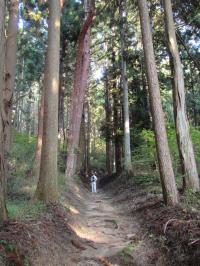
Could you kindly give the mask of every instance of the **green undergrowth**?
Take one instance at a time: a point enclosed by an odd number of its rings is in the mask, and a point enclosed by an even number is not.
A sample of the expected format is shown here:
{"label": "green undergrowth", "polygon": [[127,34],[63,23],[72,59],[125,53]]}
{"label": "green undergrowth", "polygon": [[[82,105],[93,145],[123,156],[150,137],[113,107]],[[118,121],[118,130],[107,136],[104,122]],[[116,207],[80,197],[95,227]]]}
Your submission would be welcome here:
{"label": "green undergrowth", "polygon": [[8,155],[9,167],[9,175],[7,185],[8,194],[26,194],[30,195],[34,192],[36,185],[35,180],[33,180],[32,172],[34,160],[36,140],[36,137],[27,135],[26,133],[19,133],[13,130],[12,135],[12,140],[11,149]]}
{"label": "green undergrowth", "polygon": [[[158,168],[157,164],[155,163],[157,162],[156,149],[155,143],[154,134],[152,130],[148,130],[144,129],[139,133],[136,133],[139,135],[133,137],[137,138],[138,141],[136,146],[134,147],[133,152],[133,156],[132,160],[135,168],[136,168],[136,170],[146,169],[146,171],[152,171],[152,169]],[[180,170],[179,155],[177,146],[176,135],[174,126],[173,126],[169,124],[168,123],[167,128],[168,141],[173,165],[175,176],[179,176],[180,174]],[[199,129],[191,128],[191,135],[195,152],[195,156],[197,164],[198,172],[200,173],[200,133]]]}
{"label": "green undergrowth", "polygon": [[[8,155],[9,165],[9,174],[7,182],[7,189],[8,193],[7,206],[9,217],[10,219],[23,220],[28,220],[35,219],[39,218],[41,214],[47,211],[46,206],[40,202],[33,204],[31,200],[35,192],[37,184],[37,181],[33,175],[32,168],[33,170],[35,152],[36,140],[36,136],[31,136],[25,133],[20,133],[13,130],[12,135],[12,142],[11,149]],[[58,187],[60,192],[66,189],[67,185],[65,174],[62,170],[61,165],[59,165],[58,182]],[[58,154],[63,159],[59,161],[64,165],[64,151]]]}
{"label": "green undergrowth", "polygon": [[47,208],[46,205],[40,202],[32,203],[33,202],[22,200],[24,201],[14,201],[8,200],[7,202],[7,206],[8,214],[10,219],[17,220],[26,221],[33,220],[37,219],[42,216],[42,214],[46,213],[47,212]]}

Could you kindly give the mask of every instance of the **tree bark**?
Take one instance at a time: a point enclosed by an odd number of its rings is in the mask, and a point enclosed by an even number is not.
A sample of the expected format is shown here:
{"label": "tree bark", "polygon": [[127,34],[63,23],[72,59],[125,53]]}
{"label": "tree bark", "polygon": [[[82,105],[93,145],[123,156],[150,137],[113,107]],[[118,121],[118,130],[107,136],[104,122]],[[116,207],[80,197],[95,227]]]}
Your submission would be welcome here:
{"label": "tree bark", "polygon": [[171,0],[164,0],[165,19],[166,31],[168,39],[168,45],[169,47],[173,70],[172,73],[173,77],[173,95],[174,113],[176,128],[177,141],[179,149],[179,155],[183,170],[185,182],[184,182],[187,189],[191,188],[195,190],[195,191],[199,191],[199,181],[194,152],[193,146],[190,134],[189,122],[187,117],[185,97],[184,76],[178,49],[173,18]]}
{"label": "tree bark", "polygon": [[157,72],[156,68],[154,51],[150,26],[147,2],[146,0],[138,0],[139,11],[141,28],[144,53],[146,66],[146,70],[149,90],[151,110],[152,114],[154,130],[155,134],[156,146],[158,161],[163,194],[164,202],[168,205],[174,205],[178,203],[178,194],[170,155],[167,137],[164,118],[164,114],[162,108],[160,92]]}
{"label": "tree bark", "polygon": [[122,169],[122,144],[121,125],[121,104],[120,100],[119,89],[117,86],[117,82],[115,81],[113,85],[113,117],[114,123],[113,127],[114,133],[115,153],[115,164],[116,172],[117,174],[121,173]]}
{"label": "tree bark", "polygon": [[59,84],[59,69],[60,33],[60,0],[49,0],[49,9],[48,32],[48,45],[45,65],[44,84],[44,115],[43,126],[42,149],[40,171],[39,180],[35,196],[36,199],[46,202],[56,202],[58,199],[57,176],[57,161],[58,127],[58,106]]}
{"label": "tree bark", "polygon": [[42,93],[40,101],[39,115],[38,118],[38,129],[37,140],[35,156],[35,160],[33,173],[36,180],[39,180],[40,167],[41,161],[42,143],[43,129],[44,111],[44,89],[42,89]]}
{"label": "tree bark", "polygon": [[85,154],[84,169],[85,173],[88,173],[90,165],[90,129],[91,131],[90,122],[90,108],[89,103],[87,100],[84,105],[84,112],[85,124],[84,122],[85,130]]}
{"label": "tree bark", "polygon": [[5,0],[0,0],[0,223],[7,219],[7,213],[5,201],[5,190],[6,192],[5,183],[6,185],[5,178],[4,155],[4,124],[2,112],[3,108],[3,96],[4,80],[4,76],[5,48]]}
{"label": "tree bark", "polygon": [[125,46],[125,33],[126,13],[126,0],[120,0],[119,6],[120,20],[120,32],[121,52],[121,74],[123,90],[123,103],[124,133],[124,169],[127,173],[131,174],[133,170],[132,166],[131,157],[130,136],[130,129],[129,110],[128,89],[128,85],[126,65]]}
{"label": "tree bark", "polygon": [[89,59],[90,33],[90,29],[94,15],[94,6],[92,3],[89,7],[89,13],[86,6],[86,12],[87,16],[85,21],[81,32],[79,37],[77,50],[75,72],[74,81],[74,85],[71,98],[71,102],[69,124],[69,130],[67,150],[66,175],[70,177],[73,176],[76,170],[77,150],[79,145],[79,141],[81,120],[83,109],[84,98],[86,89],[89,71],[89,65],[90,57]]}
{"label": "tree bark", "polygon": [[[65,69],[64,68],[64,64],[65,50],[65,46],[63,43],[62,48],[62,53],[60,61],[60,76],[59,93],[59,107],[58,120],[58,124],[59,140],[59,144],[64,144],[63,145],[64,147],[65,139],[65,130],[64,113],[64,101],[65,97],[64,93],[65,85],[65,77],[64,73]],[[60,145],[59,146],[60,149]]]}
{"label": "tree bark", "polygon": [[113,173],[113,153],[112,134],[112,117],[111,100],[112,96],[110,91],[107,77],[106,76],[105,85],[105,104],[106,122],[106,168],[109,176],[110,175]]}
{"label": "tree bark", "polygon": [[10,137],[11,127],[12,102],[13,96],[14,86],[16,69],[17,53],[17,41],[18,25],[19,1],[17,0],[10,0],[9,9],[9,16],[8,27],[6,31],[7,36],[6,43],[5,64],[5,85],[3,93],[4,110],[6,122],[5,125],[5,152],[9,152],[10,147],[11,135]]}

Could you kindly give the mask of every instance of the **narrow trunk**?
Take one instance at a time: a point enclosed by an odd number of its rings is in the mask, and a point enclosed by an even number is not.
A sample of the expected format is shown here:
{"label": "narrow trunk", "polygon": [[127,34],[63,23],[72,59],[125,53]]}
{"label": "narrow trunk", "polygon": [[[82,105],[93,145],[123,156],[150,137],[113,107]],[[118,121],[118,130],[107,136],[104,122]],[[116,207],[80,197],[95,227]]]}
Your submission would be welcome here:
{"label": "narrow trunk", "polygon": [[4,58],[5,50],[5,34],[4,30],[5,24],[5,0],[0,0],[0,223],[7,219],[7,212],[5,202],[5,181],[4,152],[4,124],[2,112],[3,98],[4,78],[3,76],[4,72],[4,64],[5,56]]}
{"label": "narrow trunk", "polygon": [[14,87],[15,75],[16,70],[17,50],[17,42],[18,24],[19,2],[18,0],[10,0],[9,5],[9,16],[8,27],[6,31],[7,38],[6,41],[5,65],[5,85],[3,93],[3,97],[5,117],[6,121],[5,126],[5,148],[6,152],[8,152],[10,147],[11,135],[10,137],[11,127],[11,119],[12,103]]}
{"label": "narrow trunk", "polygon": [[58,122],[58,105],[59,83],[59,62],[60,40],[60,0],[49,0],[49,9],[48,32],[48,45],[45,65],[44,84],[44,115],[43,126],[42,149],[40,171],[39,180],[35,195],[36,199],[41,200],[45,202],[54,202],[58,200],[57,177],[57,156]]}
{"label": "narrow trunk", "polygon": [[69,124],[69,130],[67,152],[66,175],[70,177],[74,175],[76,169],[77,151],[79,143],[80,130],[81,120],[83,109],[83,105],[88,76],[89,68],[89,56],[90,34],[90,26],[91,26],[94,14],[94,7],[92,3],[89,7],[89,13],[87,9],[87,3],[86,5],[86,13],[87,17],[85,21],[81,32],[79,37],[78,44],[76,59],[75,73],[74,82],[74,87],[72,92],[71,101],[70,113]]}
{"label": "narrow trunk", "polygon": [[120,21],[120,32],[121,52],[121,74],[123,90],[123,103],[124,133],[124,169],[129,173],[133,172],[131,158],[130,135],[130,131],[129,110],[128,89],[127,72],[126,68],[125,43],[125,29],[124,29],[126,21],[126,0],[122,0],[119,5]]}
{"label": "narrow trunk", "polygon": [[79,173],[80,171],[84,171],[85,165],[85,145],[86,141],[85,136],[85,122],[84,111],[83,113],[81,123],[80,129],[79,146],[77,153],[77,159],[76,168],[76,172]]}
{"label": "narrow trunk", "polygon": [[108,174],[109,175],[111,175],[113,171],[113,156],[112,137],[112,117],[111,100],[112,96],[110,91],[108,81],[106,76],[105,87],[105,103],[106,121],[106,166]]}
{"label": "narrow trunk", "polygon": [[166,31],[168,39],[168,44],[172,61],[173,69],[172,73],[174,77],[173,84],[173,94],[174,114],[176,127],[177,141],[179,149],[179,155],[184,172],[184,179],[185,185],[187,189],[191,188],[195,190],[195,191],[199,191],[199,181],[194,152],[193,146],[190,134],[189,122],[187,117],[185,97],[184,76],[178,49],[175,31],[173,17],[172,9],[171,0],[164,0],[165,19]]}
{"label": "narrow trunk", "polygon": [[36,180],[39,180],[40,167],[41,161],[42,143],[43,129],[44,104],[44,89],[42,89],[42,93],[40,103],[39,113],[38,118],[38,129],[37,140],[35,156],[35,161],[34,168],[33,173],[34,171],[34,178],[35,176]]}
{"label": "narrow trunk", "polygon": [[[64,68],[64,64],[63,59],[64,55],[63,53],[60,65],[60,76],[59,93],[59,105],[58,120],[58,124],[59,140],[60,144],[64,144],[65,140],[65,135],[64,118],[64,93],[65,83]],[[62,48],[65,49],[65,47]],[[64,54],[64,51],[63,52]],[[60,145],[59,146],[60,148]]]}
{"label": "narrow trunk", "polygon": [[91,128],[90,127],[90,107],[88,101],[86,101],[84,106],[85,106],[84,110],[85,124],[84,122],[85,139],[85,156],[84,169],[85,173],[88,173],[90,164],[90,132]]}
{"label": "narrow trunk", "polygon": [[122,144],[121,125],[121,112],[120,114],[121,107],[119,91],[116,80],[113,85],[113,109],[114,127],[113,125],[114,132],[115,150],[115,164],[116,172],[117,174],[121,172],[122,170]]}
{"label": "narrow trunk", "polygon": [[149,91],[152,116],[155,135],[157,155],[158,159],[160,175],[163,193],[164,202],[169,205],[174,205],[178,203],[178,194],[170,155],[167,137],[165,125],[164,116],[162,108],[160,92],[157,72],[156,68],[154,51],[150,26],[147,2],[146,0],[138,0],[139,11],[141,27],[143,45],[146,67],[147,76]]}

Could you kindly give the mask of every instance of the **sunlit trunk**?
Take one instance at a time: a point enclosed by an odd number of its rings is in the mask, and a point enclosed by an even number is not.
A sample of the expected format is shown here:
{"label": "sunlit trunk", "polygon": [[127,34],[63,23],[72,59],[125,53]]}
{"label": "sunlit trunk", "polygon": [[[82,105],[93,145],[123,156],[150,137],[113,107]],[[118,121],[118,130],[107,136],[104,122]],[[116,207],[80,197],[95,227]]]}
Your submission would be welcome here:
{"label": "sunlit trunk", "polygon": [[125,33],[126,13],[126,2],[125,0],[120,2],[119,6],[120,20],[120,32],[121,52],[121,74],[123,90],[123,106],[124,126],[124,169],[129,173],[131,173],[133,169],[132,168],[131,156],[130,137],[130,130],[129,111],[129,107],[128,90],[127,69],[126,65],[125,48]]}
{"label": "sunlit trunk", "polygon": [[160,175],[163,193],[163,197],[166,204],[170,205],[174,205],[178,203],[178,194],[176,186],[174,174],[169,149],[166,130],[165,126],[164,115],[162,108],[160,92],[157,72],[156,68],[154,51],[150,26],[147,2],[146,0],[138,0],[139,11],[141,27],[142,37],[143,46],[146,66],[146,71],[148,83],[152,116],[155,135],[157,155],[158,159]]}
{"label": "sunlit trunk", "polygon": [[59,84],[59,76],[60,34],[60,0],[49,0],[49,9],[48,32],[48,43],[46,59],[45,65],[44,82],[44,113],[43,128],[42,149],[40,171],[39,180],[35,196],[36,199],[41,200],[45,202],[54,202],[58,200],[57,177],[57,165],[58,121],[58,106]]}
{"label": "sunlit trunk", "polygon": [[81,120],[83,110],[83,106],[88,77],[89,71],[89,65],[90,59],[89,55],[90,45],[90,28],[93,20],[94,12],[94,4],[90,5],[88,10],[88,5],[86,1],[85,6],[86,19],[79,37],[76,58],[76,62],[74,78],[74,85],[71,98],[71,102],[69,124],[68,140],[67,151],[66,174],[66,176],[72,177],[76,171],[77,151],[79,145],[79,141]]}
{"label": "sunlit trunk", "polygon": [[181,62],[179,54],[178,49],[175,30],[172,11],[171,0],[164,0],[165,19],[166,31],[168,39],[168,43],[172,64],[173,86],[173,94],[174,114],[176,126],[177,141],[179,149],[179,155],[182,166],[184,178],[184,183],[186,188],[190,188],[199,191],[199,181],[194,152],[193,146],[190,134],[189,122],[188,121],[186,109],[184,81],[184,76]]}
{"label": "sunlit trunk", "polygon": [[37,140],[35,156],[35,159],[33,172],[34,176],[36,179],[37,180],[39,179],[40,167],[41,160],[42,144],[43,129],[44,111],[44,89],[42,89],[41,97],[40,101],[40,105],[38,117],[38,127]]}

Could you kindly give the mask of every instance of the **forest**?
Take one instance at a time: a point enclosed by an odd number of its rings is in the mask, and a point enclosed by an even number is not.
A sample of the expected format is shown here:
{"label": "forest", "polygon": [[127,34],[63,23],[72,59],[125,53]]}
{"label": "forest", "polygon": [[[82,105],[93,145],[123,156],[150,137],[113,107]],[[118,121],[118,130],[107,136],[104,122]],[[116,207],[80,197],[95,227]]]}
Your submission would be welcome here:
{"label": "forest", "polygon": [[0,0],[0,266],[171,266],[200,266],[200,4],[199,0]]}

